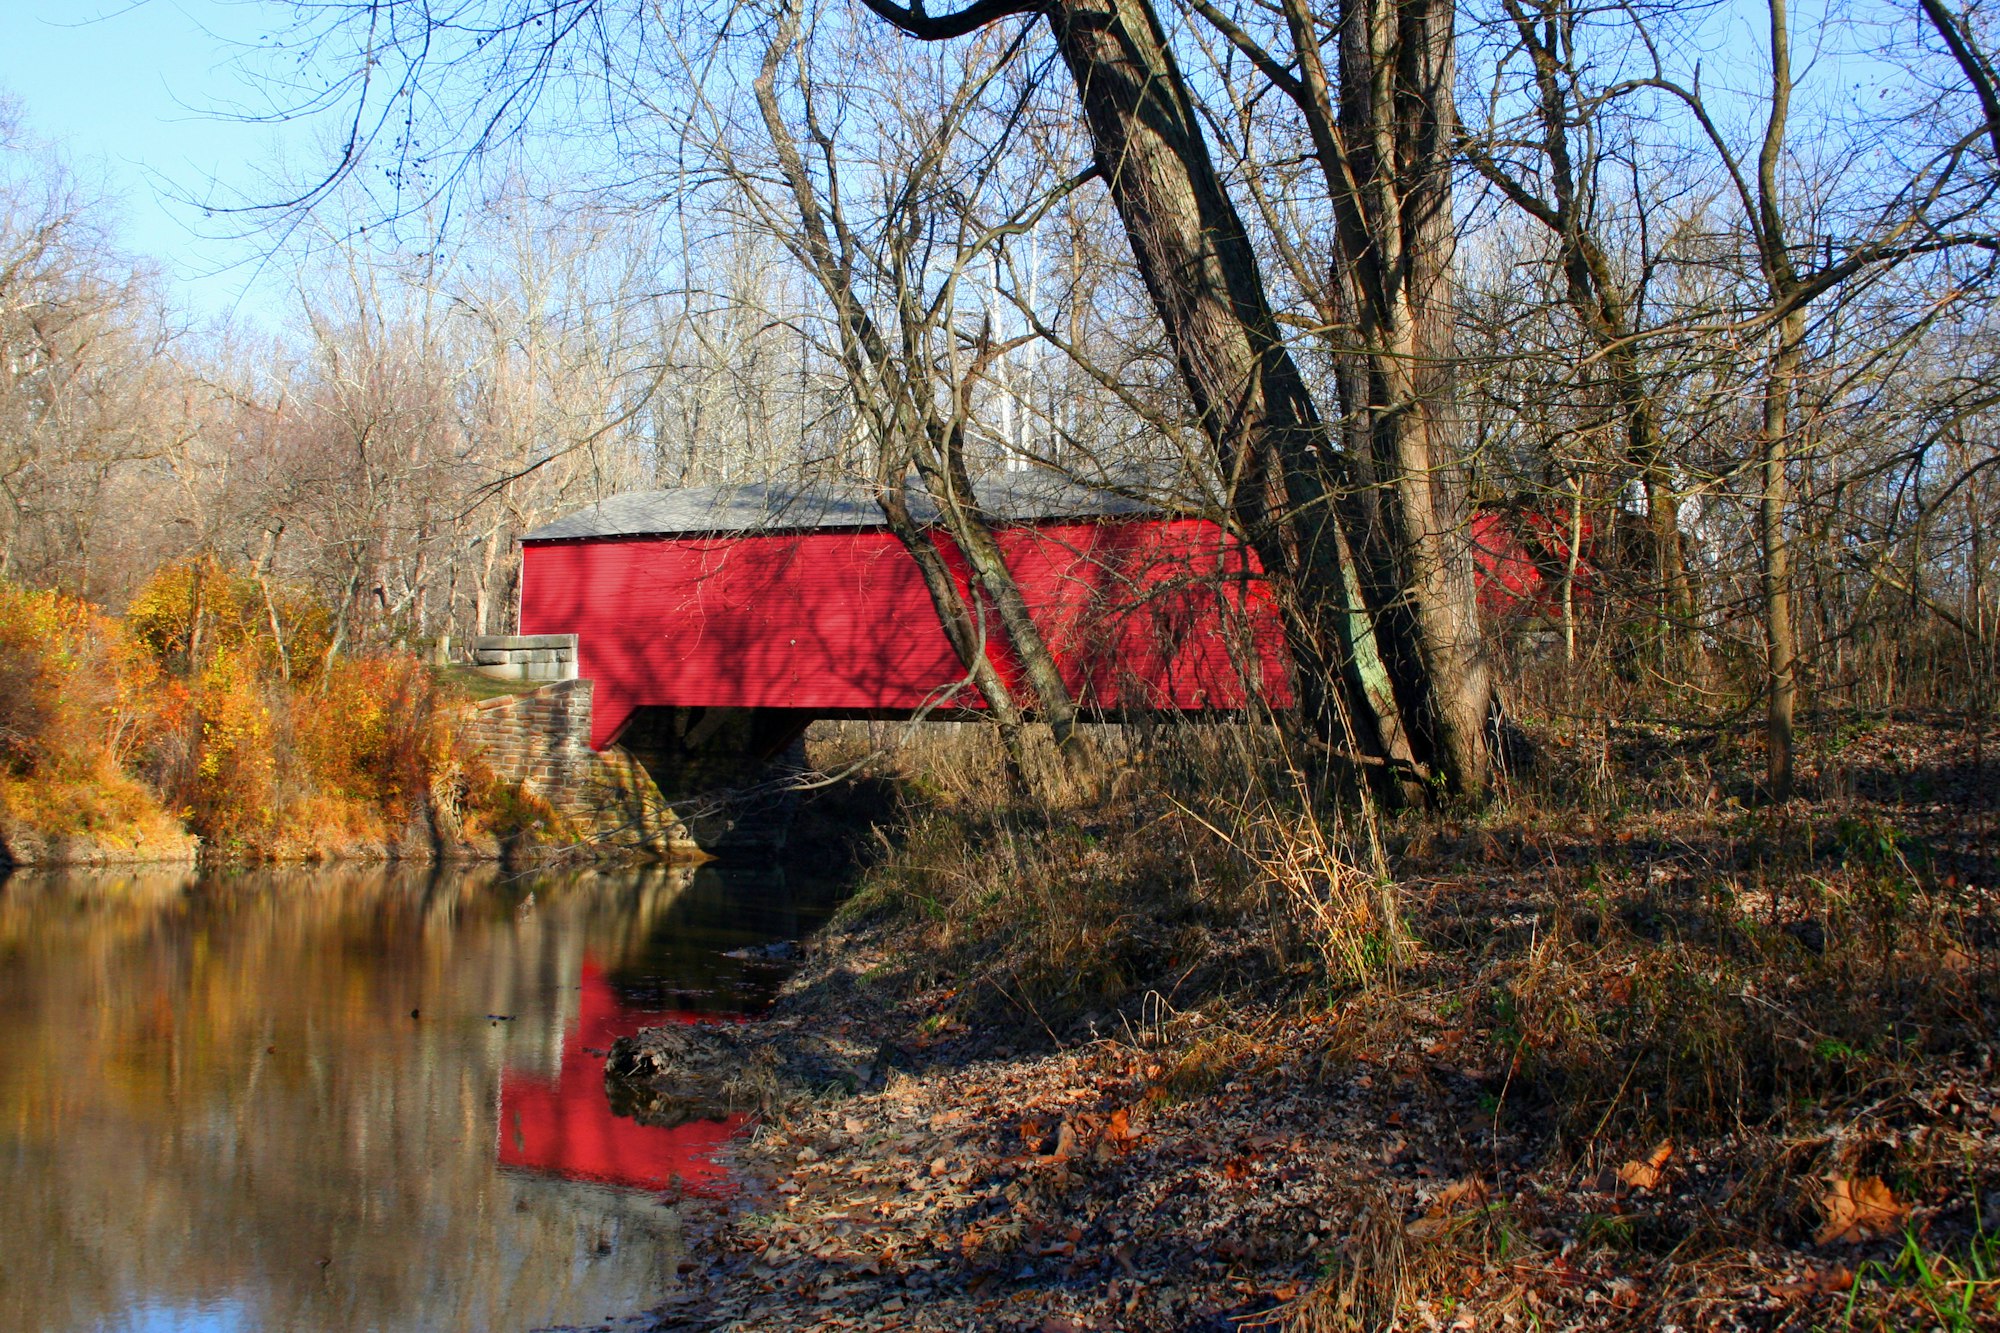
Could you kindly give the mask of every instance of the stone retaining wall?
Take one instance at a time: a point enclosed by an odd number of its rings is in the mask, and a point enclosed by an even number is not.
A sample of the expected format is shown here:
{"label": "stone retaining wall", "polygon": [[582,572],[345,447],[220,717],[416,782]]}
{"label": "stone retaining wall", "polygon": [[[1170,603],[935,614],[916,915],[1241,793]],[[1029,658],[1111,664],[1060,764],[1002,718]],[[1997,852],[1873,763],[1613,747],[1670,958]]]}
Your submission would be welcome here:
{"label": "stone retaining wall", "polygon": [[[549,804],[586,847],[663,856],[711,854],[722,845],[777,845],[783,842],[792,803],[781,793],[751,805],[710,789],[725,772],[742,773],[744,765],[739,751],[731,764],[729,750],[741,739],[726,731],[717,736],[715,765],[662,766],[658,757],[613,746],[600,754],[589,747],[593,681],[570,679],[472,704],[467,733],[493,772]],[[671,801],[655,779],[655,772],[664,772],[676,787]],[[703,780],[700,791],[687,784],[698,773]]]}
{"label": "stone retaining wall", "polygon": [[546,802],[589,846],[661,855],[686,855],[704,850],[641,767],[622,754],[597,755],[589,746],[593,682],[570,678],[527,692],[485,700],[473,705],[467,732],[492,772]]}

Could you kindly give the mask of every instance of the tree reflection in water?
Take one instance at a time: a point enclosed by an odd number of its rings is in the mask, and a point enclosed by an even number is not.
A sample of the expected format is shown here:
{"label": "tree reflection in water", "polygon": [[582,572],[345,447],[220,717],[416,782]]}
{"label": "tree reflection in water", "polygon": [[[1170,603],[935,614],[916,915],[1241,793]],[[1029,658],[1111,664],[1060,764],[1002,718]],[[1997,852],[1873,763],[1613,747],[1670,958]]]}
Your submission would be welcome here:
{"label": "tree reflection in water", "polygon": [[780,873],[660,867],[514,879],[490,870],[265,870],[211,878],[141,871],[14,877],[0,885],[0,1287],[0,1328],[506,1329],[603,1318],[642,1306],[668,1283],[680,1258],[678,1216],[657,1191],[727,1189],[713,1155],[726,1126],[647,1129],[609,1114],[597,1051],[647,1021],[747,1013],[763,1003],[778,974],[723,952],[809,932],[831,904],[824,889],[788,886]]}

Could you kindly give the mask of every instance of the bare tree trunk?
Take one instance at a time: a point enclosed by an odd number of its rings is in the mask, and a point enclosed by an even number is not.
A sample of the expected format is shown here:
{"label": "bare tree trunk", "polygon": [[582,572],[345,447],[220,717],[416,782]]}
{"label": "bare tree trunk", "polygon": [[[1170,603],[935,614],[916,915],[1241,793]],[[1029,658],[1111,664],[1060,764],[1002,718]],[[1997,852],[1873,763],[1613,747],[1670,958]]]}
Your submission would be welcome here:
{"label": "bare tree trunk", "polygon": [[1276,62],[1205,0],[1195,3],[1305,115],[1334,205],[1340,270],[1360,331],[1349,374],[1349,449],[1336,450],[1279,334],[1252,246],[1210,160],[1198,118],[1148,0],[1069,0],[1046,10],[1089,117],[1098,159],[1208,435],[1232,484],[1238,519],[1280,582],[1308,705],[1323,733],[1336,717],[1374,754],[1418,759],[1456,792],[1477,797],[1489,778],[1486,737],[1494,696],[1478,633],[1466,492],[1440,405],[1449,396],[1452,100],[1451,0],[1380,0],[1342,5],[1339,107],[1318,50],[1322,20],[1300,0],[1285,0],[1294,62]]}
{"label": "bare tree trunk", "polygon": [[1573,667],[1576,660],[1575,586],[1580,554],[1583,516],[1583,491],[1580,477],[1573,472],[1567,480],[1571,494],[1567,530],[1567,548],[1565,555],[1561,600],[1566,664]]}
{"label": "bare tree trunk", "polygon": [[258,584],[272,632],[282,679],[288,686],[292,679],[290,658],[280,618],[270,591],[269,576],[278,542],[286,525],[282,519],[273,519],[265,525],[258,555],[253,567],[253,574]]}
{"label": "bare tree trunk", "polygon": [[494,598],[494,587],[503,523],[497,517],[485,536],[481,563],[474,591],[474,634],[482,636],[489,634]]}
{"label": "bare tree trunk", "polygon": [[1791,397],[1794,391],[1804,335],[1804,314],[1795,312],[1780,319],[1765,387],[1761,436],[1762,493],[1760,503],[1761,579],[1766,635],[1767,755],[1767,790],[1772,801],[1788,801],[1794,792],[1794,721],[1797,655],[1791,603],[1789,546],[1786,529],[1789,500],[1787,471]]}
{"label": "bare tree trunk", "polygon": [[907,505],[908,460],[886,455],[878,474],[878,503],[893,534],[917,564],[946,636],[987,706],[988,713],[1000,731],[1014,779],[1020,782],[1026,770],[1026,743],[1021,709],[987,653],[988,633],[984,618],[968,605],[942,552],[914,521]]}
{"label": "bare tree trunk", "polygon": [[1792,90],[1786,0],[1768,0],[1771,44],[1770,109],[1758,163],[1755,233],[1772,306],[1780,308],[1797,305],[1779,317],[1766,377],[1761,436],[1762,491],[1760,513],[1762,598],[1766,632],[1767,792],[1772,801],[1789,801],[1794,789],[1794,723],[1797,659],[1791,610],[1789,556],[1786,535],[1789,496],[1787,474],[1792,399],[1802,355],[1805,327],[1800,281],[1789,250],[1779,182]]}
{"label": "bare tree trunk", "polygon": [[[1575,91],[1577,10],[1572,0],[1507,1],[1505,8],[1516,44],[1532,63],[1535,92],[1531,123],[1543,161],[1546,195],[1530,190],[1525,177],[1496,159],[1485,140],[1467,139],[1470,162],[1522,211],[1555,234],[1566,300],[1602,356],[1625,429],[1627,462],[1640,478],[1647,500],[1660,624],[1658,638],[1662,666],[1669,665],[1692,627],[1692,596],[1685,569],[1669,461],[1637,342],[1640,318],[1594,227],[1602,103],[1585,102]],[[1572,132],[1581,132],[1584,159],[1577,159]]]}
{"label": "bare tree trunk", "polygon": [[1323,122],[1315,137],[1338,221],[1339,258],[1358,318],[1356,357],[1366,366],[1360,426],[1370,445],[1357,459],[1380,504],[1363,534],[1364,565],[1376,582],[1370,593],[1406,716],[1454,790],[1470,795],[1483,793],[1489,774],[1487,732],[1495,697],[1479,634],[1467,488],[1445,413],[1452,398],[1452,323],[1449,269],[1455,243],[1450,187],[1457,124],[1453,102],[1455,9],[1452,0],[1344,0],[1340,11],[1338,125],[1323,125],[1328,96],[1317,44],[1317,18],[1302,0],[1285,0],[1310,118]]}
{"label": "bare tree trunk", "polygon": [[[887,243],[887,267],[904,285],[897,290],[903,356],[898,356],[857,292],[854,279],[858,240],[846,222],[837,188],[829,187],[823,202],[778,99],[776,78],[798,40],[798,14],[788,7],[768,45],[754,87],[760,113],[790,199],[796,224],[785,236],[833,306],[840,335],[840,357],[852,398],[876,442],[876,497],[893,534],[917,563],[945,633],[1003,735],[1016,779],[1024,777],[1023,711],[987,653],[988,627],[978,605],[980,588],[993,601],[1008,638],[1061,742],[1068,742],[1075,715],[1074,705],[974,497],[961,455],[966,383],[954,384],[952,412],[941,421],[920,346],[929,329],[913,311],[931,304],[915,298],[895,242]],[[978,580],[969,605],[933,535],[918,528],[907,506],[907,479],[913,463],[929,486],[950,530]],[[827,172],[837,171],[831,144],[822,137],[814,142]],[[820,134],[810,109],[811,87],[801,78],[809,133]],[[934,154],[909,165],[912,174],[935,169]]]}
{"label": "bare tree trunk", "polygon": [[954,421],[933,443],[943,468],[920,457],[917,463],[963,555],[992,600],[1036,698],[1037,710],[1052,729],[1058,747],[1069,747],[1077,720],[1076,705],[1041,632],[1034,622],[984,511],[980,508],[963,458],[963,410],[954,412]]}
{"label": "bare tree trunk", "polygon": [[1279,333],[1253,247],[1216,171],[1186,86],[1148,0],[1069,0],[1046,11],[1092,131],[1097,167],[1122,217],[1133,251],[1227,485],[1236,522],[1254,547],[1279,595],[1307,722],[1322,738],[1351,747],[1368,759],[1406,765],[1413,759],[1394,689],[1369,615],[1335,503],[1351,497],[1344,464]]}

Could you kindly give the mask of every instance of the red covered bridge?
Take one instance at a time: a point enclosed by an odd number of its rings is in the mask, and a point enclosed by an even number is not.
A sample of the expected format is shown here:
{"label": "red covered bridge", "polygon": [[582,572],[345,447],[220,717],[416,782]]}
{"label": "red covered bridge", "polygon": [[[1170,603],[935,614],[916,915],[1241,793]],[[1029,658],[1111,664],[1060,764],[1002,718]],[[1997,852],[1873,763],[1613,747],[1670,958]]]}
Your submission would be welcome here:
{"label": "red covered bridge", "polygon": [[[921,576],[865,494],[820,486],[749,484],[620,495],[531,532],[523,538],[520,633],[577,635],[577,674],[594,682],[591,745],[622,742],[643,757],[726,744],[768,758],[818,717],[899,717],[976,708],[979,702],[941,628]],[[1024,597],[1082,710],[1101,719],[1162,711],[1239,711],[1252,693],[1285,707],[1292,693],[1276,610],[1255,556],[1207,519],[1182,517],[1108,491],[1026,475],[1006,477],[981,498]],[[1475,522],[1487,602],[1497,606],[1535,598],[1544,588],[1538,565],[1506,519],[1483,513]],[[987,652],[1004,678],[1019,680],[1018,664],[996,622]],[[970,579],[963,559],[946,547],[962,586]]]}

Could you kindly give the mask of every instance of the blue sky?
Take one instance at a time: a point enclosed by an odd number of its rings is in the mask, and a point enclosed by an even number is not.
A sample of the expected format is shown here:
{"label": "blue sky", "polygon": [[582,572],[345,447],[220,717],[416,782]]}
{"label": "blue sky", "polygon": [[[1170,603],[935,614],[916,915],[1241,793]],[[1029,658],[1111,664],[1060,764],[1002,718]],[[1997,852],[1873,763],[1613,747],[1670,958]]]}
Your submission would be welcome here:
{"label": "blue sky", "polygon": [[[199,234],[226,229],[169,200],[173,191],[202,195],[216,178],[244,187],[280,150],[303,156],[311,143],[303,126],[283,129],[239,124],[209,113],[243,89],[229,66],[235,52],[229,39],[255,40],[258,6],[216,0],[0,0],[0,90],[16,99],[28,134],[58,146],[84,181],[100,185],[120,211],[118,234],[125,248],[158,261],[173,291],[194,315],[213,315],[232,309],[253,279],[256,248]],[[255,291],[243,304],[251,314],[261,302]]]}
{"label": "blue sky", "polygon": [[[326,125],[257,126],[231,121],[221,112],[256,93],[235,71],[233,60],[269,31],[264,24],[285,18],[285,7],[256,0],[0,0],[0,91],[17,99],[29,134],[58,144],[84,179],[98,181],[121,208],[119,236],[127,249],[157,261],[179,303],[197,317],[234,312],[271,325],[282,319],[282,287],[257,265],[265,243],[227,236],[230,220],[203,219],[199,211],[174,202],[173,194],[204,196],[218,179],[226,191],[270,199],[274,191],[257,186],[281,155],[304,167],[331,159],[316,147]],[[1793,0],[1801,64],[1813,70],[1805,98],[1858,96],[1884,78],[1885,68],[1841,50],[1855,34],[1820,27],[1820,16],[1830,10],[1879,20],[1898,13],[1907,32],[1908,8],[1873,0]],[[1762,63],[1761,5],[1755,0],[1723,0],[1702,19],[1708,86],[1719,90],[1740,79],[1755,88]],[[1808,65],[1822,33],[1834,47]],[[570,162],[589,153],[571,141],[562,152]]]}

